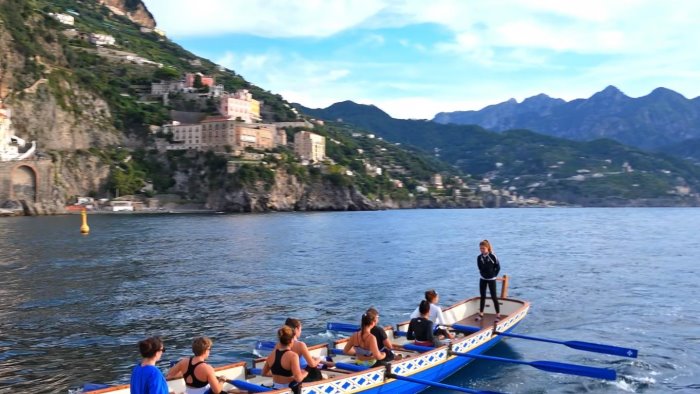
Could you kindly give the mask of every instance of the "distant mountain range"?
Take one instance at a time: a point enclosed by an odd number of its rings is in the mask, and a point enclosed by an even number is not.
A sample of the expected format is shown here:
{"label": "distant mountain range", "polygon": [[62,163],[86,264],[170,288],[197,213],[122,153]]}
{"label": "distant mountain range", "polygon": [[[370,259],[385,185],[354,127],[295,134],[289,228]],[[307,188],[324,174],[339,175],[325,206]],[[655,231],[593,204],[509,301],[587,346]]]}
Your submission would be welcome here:
{"label": "distant mountain range", "polygon": [[[569,140],[545,135],[522,129],[496,133],[475,125],[440,124],[432,121],[395,119],[375,106],[358,104],[346,100],[322,109],[313,109],[294,104],[302,113],[321,119],[353,124],[391,142],[411,145],[430,153],[478,179],[484,178],[497,187],[505,188],[520,195],[531,196],[589,206],[598,205],[697,205],[700,201],[695,197],[700,189],[700,167],[691,162],[662,153],[647,152],[609,139],[599,139],[587,142]],[[555,100],[541,97],[542,106]],[[535,105],[537,99],[528,101],[528,105]]]}
{"label": "distant mountain range", "polygon": [[635,98],[627,96],[614,86],[610,86],[586,99],[576,99],[569,102],[542,94],[527,98],[520,103],[513,99],[475,111],[441,112],[434,117],[433,121],[442,124],[476,124],[493,131],[503,131],[513,129],[529,129],[543,134],[580,141],[588,141],[600,138],[608,138],[636,147],[654,150],[690,139],[700,138],[700,98],[688,99],[676,92],[665,88],[657,88],[646,96]]}

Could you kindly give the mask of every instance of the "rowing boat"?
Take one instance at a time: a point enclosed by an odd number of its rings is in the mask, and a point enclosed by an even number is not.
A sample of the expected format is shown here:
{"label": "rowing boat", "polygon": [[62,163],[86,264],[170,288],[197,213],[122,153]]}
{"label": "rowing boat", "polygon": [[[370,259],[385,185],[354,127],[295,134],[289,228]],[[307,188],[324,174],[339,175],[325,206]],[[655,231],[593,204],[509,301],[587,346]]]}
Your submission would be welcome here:
{"label": "rowing boat", "polygon": [[[405,377],[437,382],[456,372],[470,362],[474,358],[460,357],[452,352],[479,354],[492,347],[501,340],[501,336],[494,333],[494,327],[499,331],[508,332],[518,325],[526,316],[530,306],[528,302],[507,297],[507,278],[504,277],[500,300],[501,319],[496,321],[494,308],[491,301],[487,302],[484,319],[477,323],[475,319],[479,308],[479,298],[475,297],[461,301],[442,310],[448,323],[477,326],[478,331],[457,335],[451,342],[424,352],[409,349],[412,342],[406,339],[401,333],[406,331],[409,322],[398,323],[396,328],[389,326],[384,327],[388,337],[395,345],[395,352],[403,357],[387,366],[368,368],[357,365],[353,356],[340,354],[347,338],[336,341],[331,345],[321,344],[309,347],[311,355],[322,358],[333,357],[336,367],[322,370],[323,380],[303,384],[301,393],[308,394],[356,393],[413,393],[426,389],[426,385],[399,379]],[[217,376],[224,376],[227,380],[224,389],[230,392],[239,393],[268,391],[272,393],[290,393],[290,389],[270,390],[271,378],[263,376],[259,373],[265,359],[258,358],[253,361],[253,368],[248,368],[248,363],[242,361],[215,368]],[[93,394],[129,394],[129,385],[122,385],[87,391]],[[171,393],[185,393],[184,379],[180,378],[167,382]]]}
{"label": "rowing boat", "polygon": [[[393,361],[390,365],[366,369],[356,365],[354,357],[340,354],[347,339],[337,340],[330,349],[323,346],[310,348],[314,356],[324,357],[328,355],[332,355],[337,368],[322,371],[327,379],[316,382],[303,384],[302,393],[309,394],[350,393],[414,393],[426,389],[427,385],[400,379],[400,377],[408,377],[425,381],[438,382],[453,374],[475,358],[455,356],[455,352],[479,355],[495,345],[501,340],[501,335],[494,335],[494,325],[498,331],[507,332],[516,327],[526,316],[530,306],[528,302],[504,297],[499,300],[501,315],[501,319],[497,322],[494,307],[488,301],[483,320],[476,322],[479,306],[479,297],[474,297],[457,303],[443,310],[447,323],[465,325],[479,328],[475,332],[457,335],[451,342],[424,352],[410,348],[414,341],[407,340],[403,333],[407,330],[409,322],[399,323],[395,330],[390,326],[384,327],[388,337],[395,346],[395,354],[403,356],[400,361]],[[262,386],[266,379],[258,376],[248,381]],[[259,368],[264,364],[265,358],[255,359],[253,364]]]}
{"label": "rowing boat", "polygon": [[[475,359],[482,359],[528,365],[545,371],[612,380],[617,378],[614,370],[548,361],[527,361],[495,357],[481,354],[495,345],[505,336],[561,344],[575,349],[635,358],[638,350],[581,341],[560,341],[510,333],[526,316],[530,307],[529,302],[508,297],[508,277],[498,278],[502,285],[499,303],[501,315],[498,320],[491,300],[487,301],[483,319],[477,320],[480,298],[474,297],[461,301],[444,309],[445,323],[458,332],[454,338],[437,347],[418,346],[404,336],[410,322],[384,327],[385,332],[394,345],[395,360],[382,366],[370,367],[359,365],[353,356],[342,354],[347,339],[341,339],[329,344],[321,344],[308,347],[313,357],[334,359],[334,366],[320,371],[324,379],[314,382],[303,383],[301,390],[302,394],[372,393],[416,393],[431,386],[447,388],[457,391],[471,393],[481,391],[439,383]],[[261,370],[266,358],[252,359],[252,368],[243,361],[215,368],[217,376],[225,377],[224,390],[231,393],[246,393],[269,392],[277,394],[291,393],[290,389],[272,389],[272,378],[261,374]],[[124,385],[90,390],[86,388],[82,391],[94,394],[129,394],[129,385]],[[185,393],[185,381],[180,378],[168,381],[170,392],[176,394]],[[357,330],[357,326],[343,323],[328,323],[328,330],[343,331]],[[258,342],[263,347],[270,351],[275,344],[271,342]]]}

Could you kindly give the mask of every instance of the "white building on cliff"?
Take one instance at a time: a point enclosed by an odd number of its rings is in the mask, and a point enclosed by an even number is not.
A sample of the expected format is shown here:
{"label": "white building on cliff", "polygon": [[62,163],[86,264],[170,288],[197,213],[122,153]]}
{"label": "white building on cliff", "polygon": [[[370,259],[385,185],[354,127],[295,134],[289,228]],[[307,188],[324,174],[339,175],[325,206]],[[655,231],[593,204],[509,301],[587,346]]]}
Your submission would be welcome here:
{"label": "white building on cliff", "polygon": [[325,158],[325,137],[308,131],[300,131],[294,134],[294,149],[296,154],[303,160],[307,160],[310,162],[322,162]]}
{"label": "white building on cliff", "polygon": [[31,157],[34,153],[36,148],[36,143],[32,143],[30,147],[23,152],[20,152],[20,148],[25,148],[27,144],[24,140],[12,134],[11,110],[4,107],[0,99],[0,161],[21,160]]}

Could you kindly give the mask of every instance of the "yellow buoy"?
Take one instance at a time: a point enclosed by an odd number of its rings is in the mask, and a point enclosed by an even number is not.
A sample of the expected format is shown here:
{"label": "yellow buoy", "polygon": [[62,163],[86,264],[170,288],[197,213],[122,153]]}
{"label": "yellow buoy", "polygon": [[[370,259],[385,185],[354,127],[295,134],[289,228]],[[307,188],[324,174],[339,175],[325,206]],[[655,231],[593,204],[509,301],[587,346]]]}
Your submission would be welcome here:
{"label": "yellow buoy", "polygon": [[82,220],[82,224],[80,228],[80,232],[83,234],[87,234],[89,233],[90,229],[87,223],[87,217],[86,210],[84,207],[81,211]]}

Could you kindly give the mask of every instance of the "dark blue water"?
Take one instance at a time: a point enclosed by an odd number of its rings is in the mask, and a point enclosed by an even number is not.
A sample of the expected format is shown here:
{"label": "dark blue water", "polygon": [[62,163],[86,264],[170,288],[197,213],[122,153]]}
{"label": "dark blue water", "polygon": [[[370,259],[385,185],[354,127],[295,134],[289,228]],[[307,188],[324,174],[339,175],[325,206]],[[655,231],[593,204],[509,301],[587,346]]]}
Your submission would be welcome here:
{"label": "dark blue water", "polygon": [[573,350],[565,347],[509,338],[488,354],[527,360],[550,360],[614,368],[620,376],[616,383],[544,372],[530,367],[478,361],[445,382],[512,393],[552,393],[619,392],[658,393],[700,391],[700,306],[696,263],[700,254],[700,209],[583,209],[419,210],[341,213],[292,213],[257,215],[146,215],[90,216],[91,235],[79,235],[79,216],[0,219],[0,392],[25,392],[40,387],[60,393],[86,382],[127,383],[131,366],[138,358],[136,342],[148,335],[162,335],[167,345],[166,360],[188,355],[192,337],[203,334],[213,338],[212,364],[221,364],[252,357],[252,345],[256,339],[273,339],[274,330],[290,315],[303,319],[307,343],[328,342],[324,327],[327,321],[354,321],[370,305],[380,309],[382,324],[404,321],[429,287],[439,290],[443,306],[476,294],[478,279],[474,262],[480,239],[491,240],[507,274],[512,276],[511,295],[532,302],[531,312],[516,332],[555,338],[606,343],[638,348],[641,356],[635,360]]}

